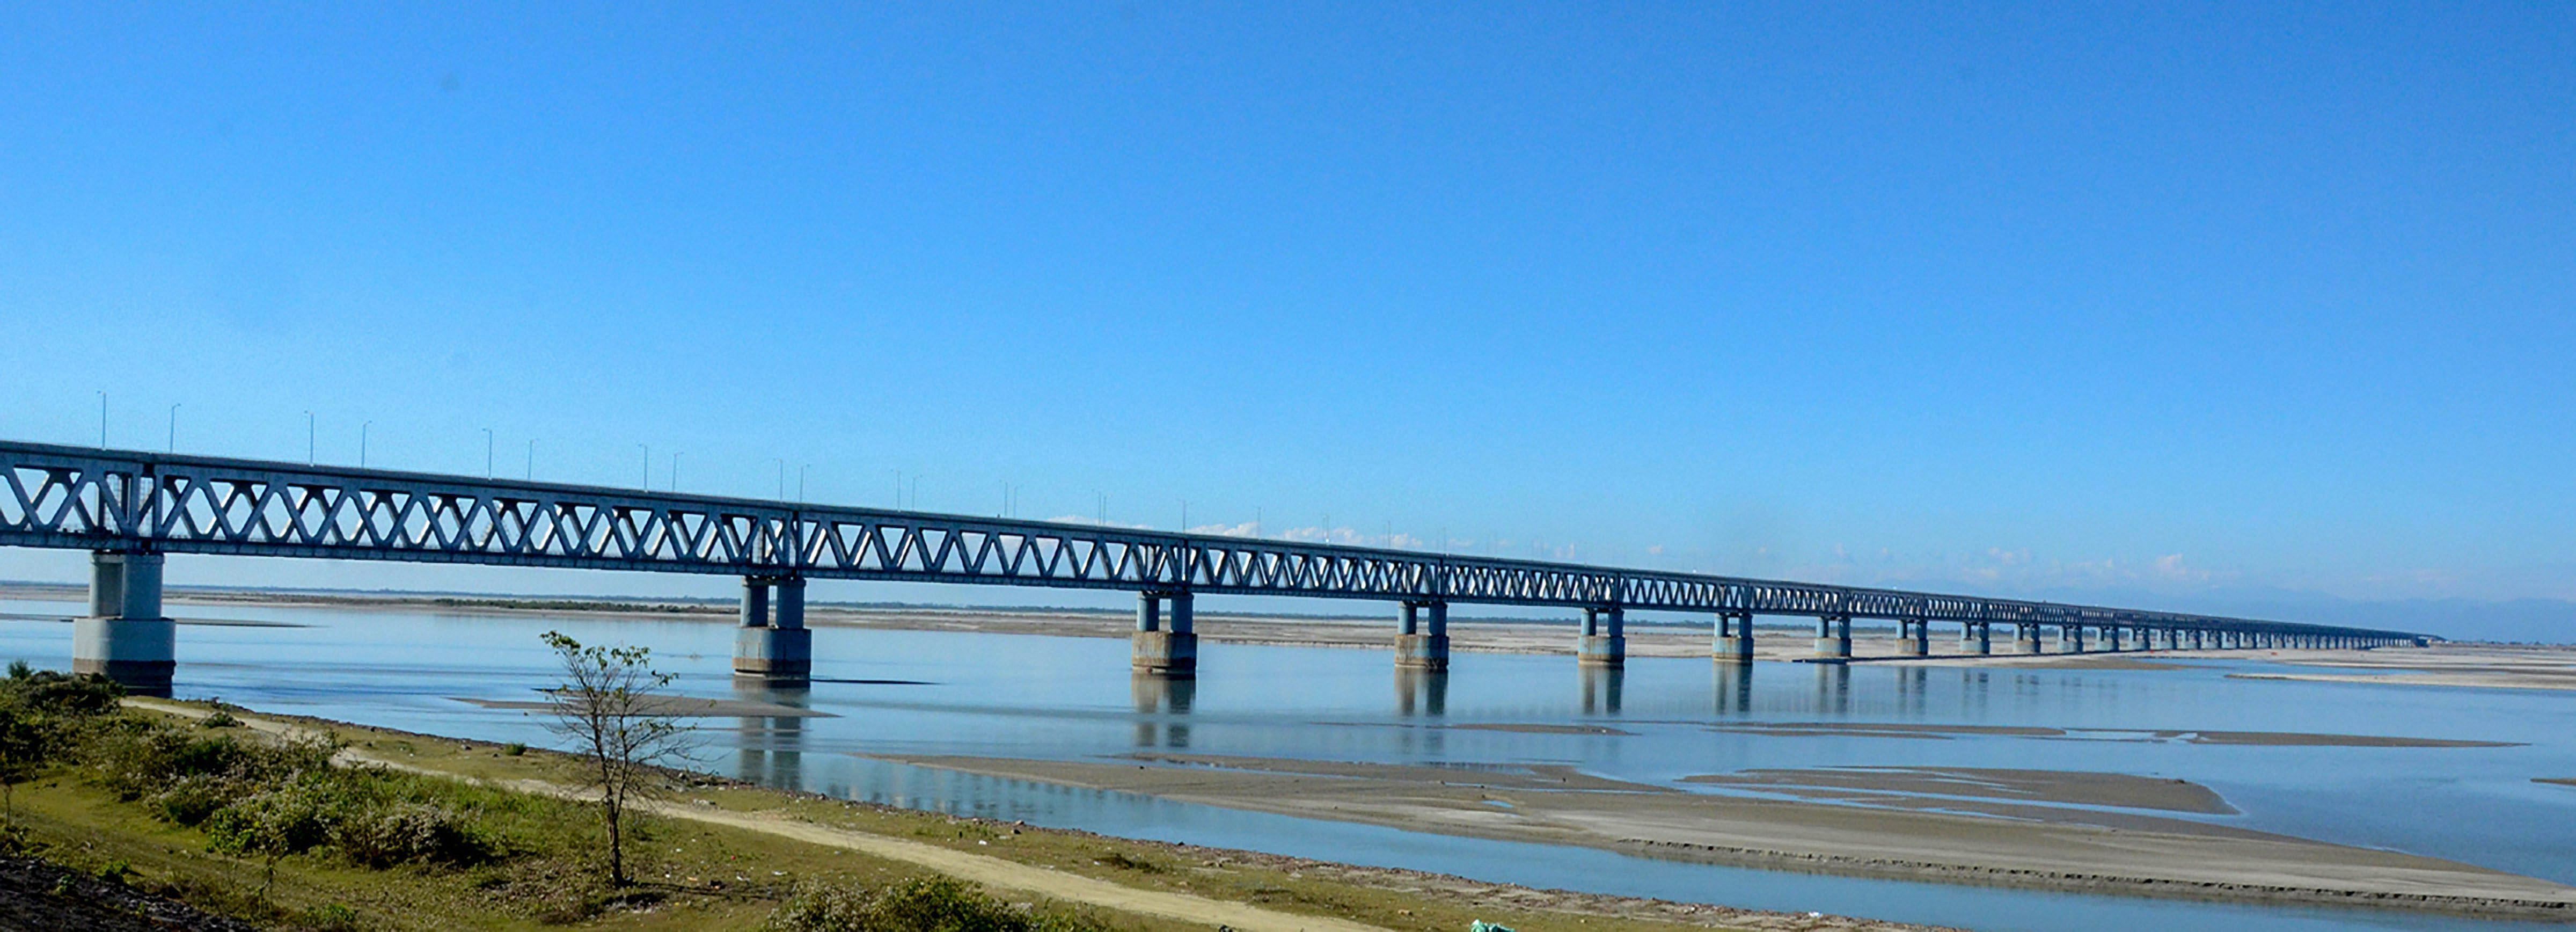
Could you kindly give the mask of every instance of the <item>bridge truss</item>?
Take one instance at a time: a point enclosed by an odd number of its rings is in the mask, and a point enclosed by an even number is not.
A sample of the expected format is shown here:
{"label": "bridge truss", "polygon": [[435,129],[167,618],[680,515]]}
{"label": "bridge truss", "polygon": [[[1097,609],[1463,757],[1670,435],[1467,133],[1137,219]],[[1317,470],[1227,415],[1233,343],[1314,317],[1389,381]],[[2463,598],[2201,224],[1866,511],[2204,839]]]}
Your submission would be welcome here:
{"label": "bridge truss", "polygon": [[2414,638],[2401,632],[2102,607],[1261,539],[443,475],[0,441],[0,545],[87,550],[375,560],[695,573],[780,578],[849,579],[1713,613],[2063,626],[2092,625],[2379,638]]}

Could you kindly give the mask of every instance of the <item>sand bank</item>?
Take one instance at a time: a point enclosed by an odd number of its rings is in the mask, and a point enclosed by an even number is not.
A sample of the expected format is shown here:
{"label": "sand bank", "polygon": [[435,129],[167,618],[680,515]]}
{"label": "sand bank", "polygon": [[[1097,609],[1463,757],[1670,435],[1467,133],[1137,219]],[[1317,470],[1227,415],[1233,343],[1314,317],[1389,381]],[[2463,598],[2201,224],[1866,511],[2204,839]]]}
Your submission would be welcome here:
{"label": "sand bank", "polygon": [[2184,780],[2109,773],[1987,768],[1872,766],[1799,769],[1759,769],[1684,778],[1682,782],[1768,790],[1844,789],[1888,793],[1972,797],[2093,806],[2110,806],[2215,815],[2235,814],[2237,810],[2208,788]]}
{"label": "sand bank", "polygon": [[2321,733],[2115,729],[2064,729],[2041,726],[1988,726],[1912,723],[1823,722],[1721,722],[1704,726],[1713,731],[1783,737],[1867,737],[1944,740],[1956,736],[1970,736],[2089,740],[2178,742],[2194,744],[2260,746],[2415,748],[2490,748],[2522,746],[2518,743],[2451,739]]}
{"label": "sand bank", "polygon": [[[1974,799],[1853,805],[1723,795],[1597,778],[1563,767],[1425,767],[1196,755],[1157,754],[1072,762],[953,756],[884,756],[888,760],[986,775],[1141,794],[1224,807],[1487,838],[1587,846],[1664,858],[1914,879],[2246,901],[2336,903],[2489,914],[2576,916],[2576,888],[2450,861],[2249,831],[2170,817]],[[1962,780],[1959,775],[1887,774],[1849,795],[1924,798],[1886,789],[1947,778],[1947,793],[1980,780],[1995,794],[2022,793],[2024,800],[2108,798],[2185,805],[2210,804],[2187,788],[2149,792],[2137,777],[2007,773]],[[2057,812],[2053,820],[2033,819],[2025,809]]]}

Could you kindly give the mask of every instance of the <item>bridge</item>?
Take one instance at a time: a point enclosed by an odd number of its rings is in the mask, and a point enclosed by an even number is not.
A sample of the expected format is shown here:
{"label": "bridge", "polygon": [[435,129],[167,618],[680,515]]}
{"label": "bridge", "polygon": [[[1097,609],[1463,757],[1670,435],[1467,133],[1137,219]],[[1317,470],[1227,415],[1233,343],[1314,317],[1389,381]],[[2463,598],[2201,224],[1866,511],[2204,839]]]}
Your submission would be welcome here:
{"label": "bridge", "polygon": [[1195,597],[1206,594],[1378,600],[1395,604],[1392,645],[1399,667],[1437,671],[1449,666],[1448,607],[1459,603],[1579,610],[1582,620],[1574,651],[1584,666],[1614,667],[1625,663],[1624,615],[1634,609],[1713,615],[1715,658],[1749,663],[1757,614],[1813,619],[1818,660],[1850,659],[1854,618],[1897,622],[1901,655],[1929,656],[1931,625],[1958,625],[1962,652],[1991,654],[1993,625],[2008,625],[2021,653],[2043,653],[2042,632],[2055,631],[2057,651],[2423,645],[2429,636],[2397,631],[1414,551],[446,475],[0,441],[0,545],[92,551],[90,614],[76,621],[74,668],[166,689],[173,666],[174,624],[161,613],[161,569],[166,553],[398,561],[737,575],[744,585],[734,668],[741,674],[795,680],[811,671],[811,633],[803,624],[808,579],[884,580],[1136,591],[1138,598],[1132,662],[1139,672],[1186,678],[1196,671]]}

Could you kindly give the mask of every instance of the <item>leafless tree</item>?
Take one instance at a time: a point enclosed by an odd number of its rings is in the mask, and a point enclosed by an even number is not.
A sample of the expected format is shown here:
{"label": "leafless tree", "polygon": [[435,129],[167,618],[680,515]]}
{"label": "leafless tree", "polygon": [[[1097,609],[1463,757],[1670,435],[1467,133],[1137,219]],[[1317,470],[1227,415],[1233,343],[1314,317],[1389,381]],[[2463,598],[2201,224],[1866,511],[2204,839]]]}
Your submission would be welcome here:
{"label": "leafless tree", "polygon": [[687,760],[693,734],[673,720],[671,697],[662,692],[672,677],[649,668],[649,647],[586,646],[561,633],[549,631],[543,639],[559,655],[565,678],[555,690],[550,730],[568,739],[584,760],[582,783],[603,809],[612,884],[621,888],[631,883],[623,856],[623,844],[635,804],[662,790],[659,767]]}

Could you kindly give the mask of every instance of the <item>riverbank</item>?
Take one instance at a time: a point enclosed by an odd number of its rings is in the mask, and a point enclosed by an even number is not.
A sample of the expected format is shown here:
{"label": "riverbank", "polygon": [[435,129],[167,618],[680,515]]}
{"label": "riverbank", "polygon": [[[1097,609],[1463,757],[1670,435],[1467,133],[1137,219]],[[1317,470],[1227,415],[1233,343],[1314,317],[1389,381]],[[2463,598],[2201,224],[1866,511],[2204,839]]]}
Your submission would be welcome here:
{"label": "riverbank", "polygon": [[1432,767],[1140,752],[1091,762],[887,754],[883,759],[925,767],[1293,816],[1511,841],[1568,844],[1670,859],[1908,879],[2254,903],[2368,906],[2489,916],[2576,918],[2576,888],[2462,863],[2252,831],[2130,810],[2208,813],[2231,811],[2206,787],[2127,775],[2058,772],[1843,768],[1702,775],[1682,781],[1763,790],[1763,796],[1720,795],[1596,778],[1560,767]]}
{"label": "riverbank", "polygon": [[[801,878],[879,884],[928,875],[965,879],[1013,900],[1085,909],[1114,927],[1153,930],[1226,926],[1246,930],[1454,930],[1480,918],[1520,928],[1676,932],[1687,929],[1908,931],[1926,927],[1822,915],[1737,910],[1709,905],[1531,889],[1409,871],[1351,866],[1248,852],[1122,839],[871,805],[691,774],[682,795],[656,807],[646,844],[638,847],[652,902],[637,908],[612,908],[573,921],[574,927],[613,929],[743,928],[757,923]],[[111,868],[136,887],[166,890],[200,906],[239,906],[239,892],[261,885],[258,861],[210,853],[196,831],[171,826],[70,774],[19,787],[19,808],[32,836],[74,868],[94,874]],[[358,872],[325,858],[298,856],[279,862],[274,899],[310,915],[346,909],[353,929],[537,928],[556,924],[487,907],[469,883],[433,870]],[[250,731],[274,737],[326,733],[343,740],[342,762],[461,781],[490,791],[552,799],[564,795],[569,758],[547,752],[298,717],[265,715],[226,707]],[[140,713],[198,722],[214,711],[203,704],[129,698]]]}

